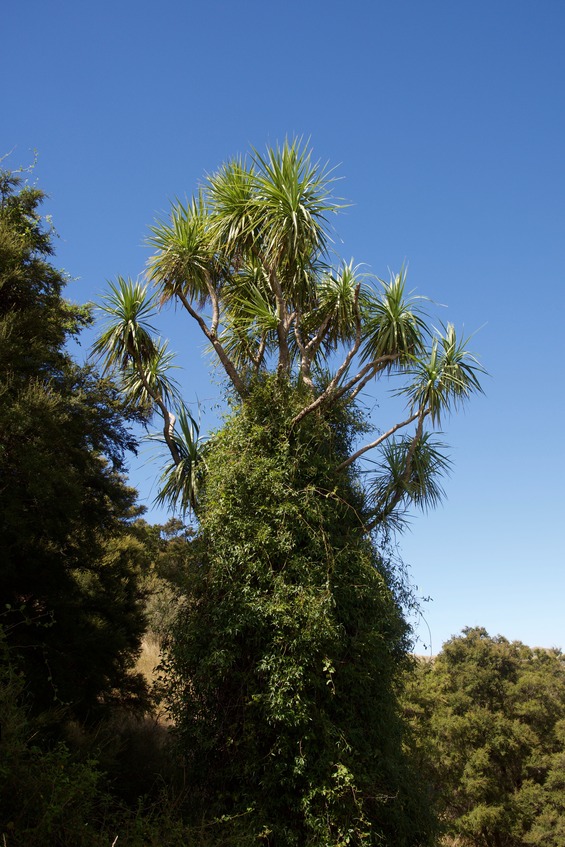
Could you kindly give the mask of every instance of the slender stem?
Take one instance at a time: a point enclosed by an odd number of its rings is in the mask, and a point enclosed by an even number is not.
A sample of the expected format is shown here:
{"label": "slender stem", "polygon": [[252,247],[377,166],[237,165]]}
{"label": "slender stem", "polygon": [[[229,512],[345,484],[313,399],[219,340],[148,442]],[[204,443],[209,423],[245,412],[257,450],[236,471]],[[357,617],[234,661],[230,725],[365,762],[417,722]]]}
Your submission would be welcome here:
{"label": "slender stem", "polygon": [[406,465],[402,478],[393,496],[384,509],[380,511],[370,523],[368,527],[370,529],[374,528],[378,522],[382,521],[389,517],[397,506],[402,500],[406,492],[405,486],[409,479],[412,467],[413,460],[417,446],[422,436],[424,419],[429,413],[429,409],[425,410],[420,409],[412,419],[418,418],[418,424],[407,454]]}
{"label": "slender stem", "polygon": [[301,313],[297,312],[295,322],[295,336],[301,355],[300,376],[313,393],[314,387],[311,377],[311,368],[312,362],[327,332],[331,320],[331,316],[327,315],[320,325],[316,334],[306,343],[304,342],[299,324],[301,317]]}
{"label": "slender stem", "polygon": [[408,425],[418,418],[420,414],[420,412],[415,413],[405,420],[396,424],[387,431],[372,442],[366,445],[358,450],[339,465],[336,470],[342,470],[349,466],[362,455],[370,450],[375,448],[385,441],[398,430]]}
{"label": "slender stem", "polygon": [[[345,384],[339,388],[335,387],[340,375],[344,372],[347,361],[342,365],[334,378],[323,392],[310,404],[301,411],[292,421],[293,426],[328,400],[335,401],[341,397],[357,384],[359,384],[359,391],[374,376],[388,364],[397,359],[397,354],[394,355],[384,356],[379,359],[372,362],[362,368],[361,371]],[[357,395],[358,391],[357,389],[345,402],[349,402]]]}
{"label": "slender stem", "polygon": [[260,341],[256,356],[251,356],[255,369],[256,374],[258,373],[265,354],[267,337],[266,333],[263,333]]}
{"label": "slender stem", "polygon": [[164,425],[163,434],[168,448],[171,454],[174,464],[178,466],[181,462],[181,458],[174,439],[174,427],[176,420],[175,415],[168,409],[159,393],[153,390],[149,383],[143,368],[143,363],[138,353],[133,356],[134,365],[145,389],[158,407],[163,417]]}
{"label": "slender stem", "polygon": [[192,306],[184,294],[179,291],[177,295],[183,306],[198,324],[203,332],[214,348],[227,374],[239,395],[242,397],[246,396],[247,392],[245,385],[234,364],[226,353],[217,336],[216,331],[208,327],[203,319]]}
{"label": "slender stem", "polygon": [[354,342],[344,361],[327,387],[314,401],[304,408],[295,417],[292,422],[291,426],[295,426],[298,423],[307,415],[314,411],[333,395],[336,388],[342,376],[346,373],[353,358],[359,349],[361,342],[361,318],[358,303],[360,288],[360,284],[358,284],[355,291],[355,298],[354,307],[356,319],[356,334]]}
{"label": "slender stem", "polygon": [[328,314],[322,322],[316,334],[305,347],[310,356],[310,361],[312,360],[320,345],[327,331],[332,317]]}
{"label": "slender stem", "polygon": [[403,484],[405,484],[409,479],[412,467],[413,459],[419,442],[422,436],[424,420],[428,412],[420,408],[418,416],[418,424],[407,455],[406,463],[406,467],[402,477]]}
{"label": "slender stem", "polygon": [[217,334],[217,330],[219,322],[219,304],[217,295],[207,273],[206,278],[206,282],[212,306],[212,320],[210,328],[211,335],[215,337]]}
{"label": "slender stem", "polygon": [[294,332],[297,345],[301,356],[300,373],[300,377],[307,386],[312,395],[314,392],[314,385],[310,373],[310,365],[311,363],[308,358],[307,349],[302,336],[301,325],[301,320],[302,314],[300,310],[297,310],[294,323]]}
{"label": "slender stem", "polygon": [[379,372],[385,368],[388,363],[381,363],[379,366],[377,363],[373,363],[374,365],[372,369],[368,371],[366,375],[358,381],[353,390],[347,399],[347,403],[352,402],[363,389],[367,383],[373,379]]}
{"label": "slender stem", "polygon": [[302,334],[301,324],[302,314],[301,310],[297,309],[295,318],[294,327],[294,331],[296,342],[302,357],[306,356],[306,346],[303,339]]}

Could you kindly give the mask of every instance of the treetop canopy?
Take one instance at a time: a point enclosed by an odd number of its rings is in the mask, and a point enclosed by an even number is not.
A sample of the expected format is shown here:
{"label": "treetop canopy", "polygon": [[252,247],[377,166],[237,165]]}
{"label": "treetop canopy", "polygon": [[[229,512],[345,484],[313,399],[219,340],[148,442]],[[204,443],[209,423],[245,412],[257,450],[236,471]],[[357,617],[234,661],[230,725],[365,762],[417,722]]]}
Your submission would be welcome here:
{"label": "treetop canopy", "polygon": [[[328,166],[314,160],[309,148],[296,139],[265,151],[231,159],[205,180],[191,200],[173,202],[169,219],[152,225],[149,242],[155,250],[148,264],[146,285],[119,277],[102,304],[108,322],[94,348],[109,366],[121,370],[124,387],[137,402],[152,406],[163,419],[163,437],[173,461],[166,474],[178,477],[186,455],[195,452],[193,443],[179,447],[190,427],[175,427],[182,404],[170,375],[171,358],[164,344],[157,340],[150,320],[159,306],[173,299],[199,326],[241,403],[245,403],[256,379],[270,370],[293,383],[304,399],[291,424],[296,427],[304,417],[339,402],[352,403],[368,384],[396,374],[404,379],[398,391],[406,400],[406,418],[382,429],[377,437],[342,462],[343,471],[370,450],[376,452],[379,478],[372,487],[380,494],[374,517],[378,523],[405,509],[409,502],[424,506],[436,504],[442,489],[431,478],[445,472],[448,463],[431,433],[441,427],[444,417],[481,389],[479,378],[483,370],[451,323],[434,329],[425,311],[425,298],[407,290],[405,267],[385,281],[361,271],[360,266],[334,258],[330,219],[342,206],[333,194],[335,174]],[[185,497],[174,487],[173,501],[196,505],[194,497]],[[197,425],[192,420],[192,435],[198,439]],[[191,418],[184,410],[185,424]]]}

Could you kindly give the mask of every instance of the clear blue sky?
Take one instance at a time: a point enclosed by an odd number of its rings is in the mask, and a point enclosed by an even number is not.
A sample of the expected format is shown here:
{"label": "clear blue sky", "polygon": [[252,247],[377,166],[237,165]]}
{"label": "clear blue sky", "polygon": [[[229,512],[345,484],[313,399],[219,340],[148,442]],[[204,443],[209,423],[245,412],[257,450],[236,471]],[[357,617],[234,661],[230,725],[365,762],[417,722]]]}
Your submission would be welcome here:
{"label": "clear blue sky", "polygon": [[[12,0],[2,10],[0,153],[12,150],[8,165],[28,164],[38,150],[37,180],[50,196],[47,206],[59,232],[56,261],[74,278],[66,294],[80,303],[95,298],[116,274],[137,276],[149,254],[143,242],[149,226],[175,196],[191,194],[201,176],[232,155],[295,135],[309,137],[318,157],[340,166],[340,193],[354,204],[336,220],[343,257],[365,263],[381,277],[408,259],[411,285],[448,308],[444,316],[469,332],[480,329],[472,344],[491,376],[485,380],[486,393],[444,427],[455,464],[445,505],[431,515],[416,518],[400,545],[420,594],[434,597],[424,608],[423,642],[437,651],[443,641],[470,624],[531,644],[565,647],[565,561],[563,535],[565,497],[563,340],[565,248],[565,4],[560,0],[438,0],[235,2],[131,1]],[[186,369],[182,377],[188,401],[198,396],[210,421],[222,389],[210,380],[199,337],[179,316],[166,314],[160,324]],[[154,468],[140,461],[131,476],[150,505]]]}

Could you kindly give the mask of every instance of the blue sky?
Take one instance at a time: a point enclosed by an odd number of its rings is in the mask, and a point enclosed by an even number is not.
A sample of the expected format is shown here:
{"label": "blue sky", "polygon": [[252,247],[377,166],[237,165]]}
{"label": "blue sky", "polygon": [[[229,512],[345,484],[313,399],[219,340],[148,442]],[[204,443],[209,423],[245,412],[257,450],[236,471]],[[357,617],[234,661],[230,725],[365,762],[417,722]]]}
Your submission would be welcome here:
{"label": "blue sky", "polygon": [[[565,561],[562,528],[565,500],[563,335],[565,248],[565,5],[559,0],[473,0],[382,0],[257,2],[105,1],[23,0],[4,4],[2,16],[0,153],[12,151],[8,166],[27,165],[38,150],[37,181],[51,196],[44,210],[52,214],[59,233],[56,261],[73,277],[67,295],[80,303],[94,299],[117,274],[137,276],[149,255],[144,243],[148,226],[167,209],[171,199],[191,194],[201,177],[230,156],[295,135],[309,138],[318,158],[338,166],[339,193],[353,204],[336,219],[341,255],[363,262],[380,277],[408,262],[410,286],[449,308],[439,313],[469,333],[479,330],[471,345],[489,372],[484,394],[444,427],[454,464],[446,503],[432,514],[416,517],[399,544],[420,594],[434,598],[423,606],[422,643],[434,649],[464,626],[474,624],[533,645],[565,646]],[[210,378],[199,335],[178,315],[165,313],[159,323],[185,369],[180,375],[188,400],[200,399],[205,421],[213,421],[223,392]],[[132,467],[132,479],[150,506],[156,469],[143,458]],[[367,396],[368,405],[382,400],[381,389]]]}

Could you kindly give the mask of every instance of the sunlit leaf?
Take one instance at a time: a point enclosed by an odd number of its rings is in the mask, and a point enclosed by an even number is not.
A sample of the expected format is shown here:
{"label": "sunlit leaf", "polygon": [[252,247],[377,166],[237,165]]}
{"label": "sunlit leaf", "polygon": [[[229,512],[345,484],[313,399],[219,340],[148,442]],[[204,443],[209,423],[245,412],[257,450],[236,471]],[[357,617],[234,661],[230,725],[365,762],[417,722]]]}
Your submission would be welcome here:
{"label": "sunlit leaf", "polygon": [[119,276],[115,283],[109,283],[109,292],[102,299],[99,310],[106,318],[104,328],[93,346],[93,353],[104,360],[106,371],[115,367],[125,369],[133,362],[147,362],[155,353],[155,344],[153,338],[155,330],[150,321],[156,311],[155,299],[147,292],[147,286]]}
{"label": "sunlit leaf", "polygon": [[408,397],[412,409],[428,409],[433,425],[440,425],[443,414],[457,410],[474,393],[482,391],[478,375],[486,373],[479,362],[466,348],[469,339],[458,341],[453,324],[447,324],[443,333],[439,333],[433,340],[427,356],[415,359],[407,372],[413,381],[397,392]]}
{"label": "sunlit leaf", "polygon": [[148,243],[157,250],[150,259],[148,265],[149,278],[156,284],[163,303],[178,294],[184,295],[192,302],[197,302],[201,309],[209,299],[209,284],[215,283],[218,273],[217,257],[212,246],[209,228],[209,216],[203,193],[201,192],[184,205],[178,200],[172,207],[169,221],[159,221],[152,227]]}
{"label": "sunlit leaf", "polygon": [[368,472],[368,491],[374,514],[382,520],[388,519],[393,511],[401,513],[413,505],[425,511],[438,505],[445,495],[441,480],[449,471],[451,464],[445,453],[446,445],[432,440],[431,433],[423,433],[421,437],[415,441],[410,437],[392,438],[382,445],[380,458],[375,462],[375,469]]}
{"label": "sunlit leaf", "polygon": [[396,356],[396,364],[404,365],[423,351],[425,338],[428,332],[427,326],[422,314],[420,303],[423,299],[411,293],[406,294],[406,271],[403,270],[386,282],[380,279],[381,291],[375,290],[363,300],[363,327],[362,334],[363,340],[362,361],[376,360],[384,356]]}
{"label": "sunlit leaf", "polygon": [[[174,509],[178,509],[184,514],[190,511],[196,511],[198,506],[198,495],[205,468],[205,454],[206,444],[200,437],[200,432],[198,424],[183,405],[179,411],[173,437],[180,459],[178,463],[170,462],[165,466],[160,477],[160,490],[155,501],[160,504],[169,504]],[[160,435],[151,436],[151,440],[162,443],[164,438]]]}

